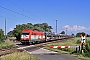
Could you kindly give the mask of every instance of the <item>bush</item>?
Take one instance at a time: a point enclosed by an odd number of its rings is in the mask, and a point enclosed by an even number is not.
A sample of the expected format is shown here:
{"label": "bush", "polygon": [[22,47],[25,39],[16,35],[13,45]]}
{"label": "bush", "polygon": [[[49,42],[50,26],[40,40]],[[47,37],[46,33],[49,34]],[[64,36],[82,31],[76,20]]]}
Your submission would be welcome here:
{"label": "bush", "polygon": [[13,43],[9,42],[4,42],[0,43],[0,49],[5,48],[11,48],[15,46]]}
{"label": "bush", "polygon": [[77,40],[76,43],[76,44],[80,44],[81,40]]}
{"label": "bush", "polygon": [[0,30],[0,42],[4,42],[5,39],[4,32],[1,28]]}
{"label": "bush", "polygon": [[84,54],[82,55],[89,57],[90,57],[90,41],[89,40],[85,42],[87,43],[85,46],[84,50]]}

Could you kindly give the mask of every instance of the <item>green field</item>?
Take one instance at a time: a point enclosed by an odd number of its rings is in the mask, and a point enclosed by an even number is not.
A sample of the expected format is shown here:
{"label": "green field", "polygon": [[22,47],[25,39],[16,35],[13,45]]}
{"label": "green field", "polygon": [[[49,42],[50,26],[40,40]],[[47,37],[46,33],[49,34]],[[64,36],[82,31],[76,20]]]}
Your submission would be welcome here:
{"label": "green field", "polygon": [[[63,42],[59,42],[59,43],[53,43],[53,44],[49,44],[47,47],[45,47],[46,49],[53,50],[53,51],[56,51],[63,54],[67,54],[78,58],[82,60],[90,60],[90,57],[89,56],[90,56],[90,54],[87,51],[89,50],[90,51],[89,46],[90,46],[89,42],[90,43],[90,37],[88,37],[86,38],[86,46],[88,46],[88,47],[84,48],[85,49],[85,52],[84,53],[81,53],[79,52],[79,53],[77,53],[75,52],[76,50],[75,48],[62,48],[62,49],[53,49],[53,48],[49,48],[49,46],[80,46],[81,38],[80,37],[76,37]],[[86,50],[87,48],[88,50]],[[74,53],[73,52],[74,52]],[[87,53],[86,53],[87,52]],[[88,54],[88,55],[87,55]]]}
{"label": "green field", "polygon": [[1,60],[40,60],[38,58],[32,55],[31,55],[28,53],[24,51],[22,52],[15,52],[15,53],[4,56]]}

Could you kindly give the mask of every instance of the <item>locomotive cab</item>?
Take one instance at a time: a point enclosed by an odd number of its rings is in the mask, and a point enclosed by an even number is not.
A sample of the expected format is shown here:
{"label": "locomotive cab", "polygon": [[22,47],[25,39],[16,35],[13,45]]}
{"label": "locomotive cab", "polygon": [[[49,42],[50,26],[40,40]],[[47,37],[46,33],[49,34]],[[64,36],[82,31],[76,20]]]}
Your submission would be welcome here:
{"label": "locomotive cab", "polygon": [[22,40],[20,40],[22,44],[25,44],[30,42],[30,38],[31,36],[32,30],[24,29],[26,30],[22,30],[21,39]]}
{"label": "locomotive cab", "polygon": [[31,33],[27,32],[22,32],[21,39],[24,40],[29,40],[29,34]]}

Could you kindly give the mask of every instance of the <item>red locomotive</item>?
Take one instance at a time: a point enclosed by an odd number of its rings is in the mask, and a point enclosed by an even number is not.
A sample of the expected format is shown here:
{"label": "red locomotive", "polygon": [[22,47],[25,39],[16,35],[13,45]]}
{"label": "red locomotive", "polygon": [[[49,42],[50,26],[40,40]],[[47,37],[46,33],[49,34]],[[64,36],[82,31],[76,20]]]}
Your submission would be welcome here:
{"label": "red locomotive", "polygon": [[23,44],[28,43],[33,43],[43,41],[45,41],[45,37],[44,32],[36,31],[37,30],[24,29],[23,31],[22,29],[21,39],[21,43],[25,43]]}

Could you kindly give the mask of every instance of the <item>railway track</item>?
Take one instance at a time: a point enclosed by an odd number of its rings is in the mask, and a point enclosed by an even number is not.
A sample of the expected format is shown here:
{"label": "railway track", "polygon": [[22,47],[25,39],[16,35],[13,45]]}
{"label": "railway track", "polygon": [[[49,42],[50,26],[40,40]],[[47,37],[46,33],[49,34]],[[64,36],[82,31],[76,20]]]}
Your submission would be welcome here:
{"label": "railway track", "polygon": [[22,52],[24,50],[19,50],[14,47],[15,48],[10,48],[4,49],[0,49],[0,57],[4,56],[5,55],[10,54],[14,52]]}
{"label": "railway track", "polygon": [[[35,45],[31,44],[34,46],[28,45],[26,45],[18,44],[18,47],[15,47],[11,49],[7,48],[9,49],[0,49],[0,57],[5,55],[10,54],[14,52],[21,52],[25,50],[26,51],[31,52],[39,49],[44,47],[48,44],[57,43],[65,41],[68,39],[71,39],[69,38],[65,38],[63,39],[55,40],[44,42],[42,42],[38,44],[33,44]],[[27,48],[20,49],[16,49],[21,47],[26,47]],[[30,46],[28,47],[25,46]]]}
{"label": "railway track", "polygon": [[14,53],[15,52],[21,52],[25,50],[21,49],[16,49],[19,47],[14,47],[10,48],[4,48],[0,49],[0,60],[2,57],[3,56]]}
{"label": "railway track", "polygon": [[[29,46],[25,48],[22,48],[26,51],[27,51],[31,52],[39,49],[44,47],[48,45],[48,44],[57,43],[63,42],[71,38],[63,38],[65,39],[56,40],[45,42],[44,42],[37,44],[32,45],[34,46]],[[25,47],[25,46],[24,45],[24,47]]]}
{"label": "railway track", "polygon": [[58,43],[63,42],[71,38],[63,38],[65,39],[61,39],[50,41],[49,41],[45,43],[36,44],[34,45],[38,45],[38,48],[40,45],[41,48],[46,46],[46,45],[54,43]]}

